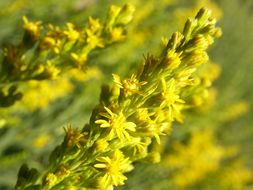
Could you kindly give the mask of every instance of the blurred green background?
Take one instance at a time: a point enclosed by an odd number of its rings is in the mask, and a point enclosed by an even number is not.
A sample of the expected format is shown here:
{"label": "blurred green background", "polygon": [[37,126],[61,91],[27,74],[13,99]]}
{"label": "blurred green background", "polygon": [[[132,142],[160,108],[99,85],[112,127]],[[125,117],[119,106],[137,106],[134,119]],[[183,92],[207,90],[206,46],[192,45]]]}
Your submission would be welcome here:
{"label": "blurred green background", "polygon": [[[175,171],[162,165],[140,164],[136,164],[136,170],[128,174],[129,179],[124,187],[120,189],[222,189],[226,188],[216,181],[218,174],[226,164],[230,167],[230,160],[238,159],[243,160],[242,166],[253,172],[253,113],[252,109],[253,103],[252,77],[253,67],[253,2],[249,0],[145,0],[132,0],[128,1],[120,0],[103,1],[99,0],[32,0],[0,0],[0,48],[5,47],[10,44],[16,44],[22,39],[22,16],[26,15],[30,20],[40,20],[44,23],[51,23],[62,26],[67,22],[72,22],[80,26],[84,26],[90,16],[105,19],[107,9],[111,4],[122,5],[127,2],[133,3],[136,7],[136,12],[133,21],[128,27],[127,39],[122,43],[113,45],[105,49],[101,49],[92,53],[89,58],[88,67],[96,69],[95,76],[91,73],[85,80],[77,81],[72,81],[72,88],[51,99],[47,97],[48,93],[54,94],[55,88],[46,92],[41,87],[39,99],[45,97],[48,102],[47,106],[42,107],[34,105],[30,106],[26,102],[20,103],[10,108],[0,110],[0,190],[12,189],[15,184],[18,170],[22,163],[26,163],[41,170],[46,165],[49,152],[53,150],[54,146],[62,141],[64,133],[63,127],[69,123],[80,128],[88,121],[92,110],[99,98],[100,88],[103,83],[110,83],[112,73],[117,73],[123,77],[129,76],[143,60],[143,55],[150,53],[158,55],[162,47],[161,37],[169,37],[174,31],[181,30],[187,17],[194,16],[199,7],[205,6],[213,10],[214,16],[218,18],[218,25],[223,29],[223,36],[210,48],[210,59],[221,66],[222,73],[214,85],[217,89],[217,96],[213,107],[205,113],[187,113],[186,120],[182,126],[176,124],[170,137],[165,140],[162,155],[173,153],[170,147],[175,140],[187,144],[189,138],[203,129],[210,129],[214,135],[215,144],[224,147],[238,146],[238,151],[234,157],[220,162],[220,170],[203,175],[200,179],[188,186],[180,187],[173,183],[173,178],[179,171]],[[227,189],[253,189],[253,173],[249,174],[248,180],[239,180],[244,177],[235,169],[238,174],[238,185],[226,186]],[[49,87],[54,84],[56,88],[58,83],[48,82]],[[26,89],[29,84],[22,84]],[[33,105],[33,100],[29,103]]]}

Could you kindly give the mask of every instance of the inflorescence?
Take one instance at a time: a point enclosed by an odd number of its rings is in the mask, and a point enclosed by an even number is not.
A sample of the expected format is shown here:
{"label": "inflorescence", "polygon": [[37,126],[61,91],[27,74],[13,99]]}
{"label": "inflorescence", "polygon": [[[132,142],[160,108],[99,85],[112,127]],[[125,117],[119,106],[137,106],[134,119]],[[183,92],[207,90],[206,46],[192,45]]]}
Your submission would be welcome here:
{"label": "inflorescence", "polygon": [[[148,160],[154,162],[159,162],[159,155],[149,149],[152,143],[160,143],[160,136],[169,134],[171,132],[172,122],[183,122],[184,118],[183,114],[183,110],[197,106],[195,99],[197,93],[202,98],[197,89],[205,89],[209,87],[211,82],[203,81],[197,71],[200,67],[208,62],[207,48],[213,43],[214,39],[221,35],[221,30],[215,27],[216,20],[211,18],[211,12],[206,9],[201,9],[198,13],[195,18],[187,20],[184,28],[183,33],[175,32],[172,36],[170,40],[164,40],[166,46],[159,57],[155,57],[150,55],[146,56],[144,63],[138,71],[129,78],[121,79],[119,75],[113,74],[113,87],[103,86],[100,101],[93,112],[89,123],[84,126],[82,130],[74,129],[70,126],[65,128],[66,134],[63,143],[57,147],[51,154],[49,161],[49,165],[46,170],[40,173],[34,169],[29,169],[24,165],[20,170],[18,179],[16,189],[36,188],[41,189],[59,189],[63,187],[66,189],[98,189],[106,190],[124,184],[126,179],[125,173],[133,170],[133,163],[140,160]],[[95,41],[97,46],[101,46],[101,41],[97,37]],[[73,53],[70,55],[76,60],[80,60]],[[67,31],[70,32],[73,28],[70,24]],[[61,54],[61,49],[52,50]],[[89,33],[86,29],[87,36],[89,40]],[[76,35],[70,35],[71,39]]]}

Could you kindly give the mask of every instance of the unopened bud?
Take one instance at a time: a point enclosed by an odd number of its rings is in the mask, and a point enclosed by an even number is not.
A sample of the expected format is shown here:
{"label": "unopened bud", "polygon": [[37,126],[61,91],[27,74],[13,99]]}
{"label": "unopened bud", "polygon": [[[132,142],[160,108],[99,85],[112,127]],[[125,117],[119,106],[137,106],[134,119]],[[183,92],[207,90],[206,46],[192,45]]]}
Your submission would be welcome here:
{"label": "unopened bud", "polygon": [[192,51],[192,52],[183,57],[182,62],[183,62],[187,65],[192,66],[196,66],[201,65],[207,62],[209,58],[206,52],[201,50],[195,50],[197,51]]}
{"label": "unopened bud", "polygon": [[195,18],[197,19],[199,24],[201,25],[205,23],[206,23],[206,21],[210,18],[211,14],[211,11],[207,9],[203,8],[201,8],[197,14]]}
{"label": "unopened bud", "polygon": [[198,49],[202,50],[206,50],[207,49],[209,45],[209,41],[210,41],[211,44],[212,40],[211,42],[209,38],[209,40],[207,40],[207,38],[203,35],[200,34],[196,36],[187,43],[186,48],[188,52],[191,51]]}
{"label": "unopened bud", "polygon": [[134,11],[135,11],[135,7],[134,6],[130,4],[127,4],[123,6],[119,14],[119,17],[117,19],[117,23],[120,24],[126,25],[127,24],[132,20]]}
{"label": "unopened bud", "polygon": [[177,46],[181,41],[184,37],[180,32],[177,32],[173,33],[171,38],[168,43],[168,47],[166,48],[172,49],[176,49]]}

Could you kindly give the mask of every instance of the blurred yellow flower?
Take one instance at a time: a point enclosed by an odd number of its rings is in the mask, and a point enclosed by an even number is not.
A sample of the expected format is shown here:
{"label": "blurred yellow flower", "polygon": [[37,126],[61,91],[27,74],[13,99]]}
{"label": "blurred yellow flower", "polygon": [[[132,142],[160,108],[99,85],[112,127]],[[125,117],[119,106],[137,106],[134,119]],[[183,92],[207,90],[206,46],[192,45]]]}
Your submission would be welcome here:
{"label": "blurred yellow flower", "polygon": [[70,41],[76,41],[80,38],[80,34],[79,31],[76,30],[74,24],[70,23],[67,23],[66,26],[67,26],[67,30],[63,31],[63,32],[67,37]]}
{"label": "blurred yellow flower", "polygon": [[23,27],[25,30],[26,31],[34,38],[37,38],[40,34],[40,29],[43,27],[41,26],[42,22],[41,21],[31,22],[28,20],[26,16],[23,16]]}
{"label": "blurred yellow flower", "polygon": [[103,48],[104,47],[104,43],[102,38],[101,38],[95,34],[94,33],[94,32],[88,29],[86,30],[87,38],[87,42],[89,46],[93,49],[97,47]]}
{"label": "blurred yellow flower", "polygon": [[209,173],[216,171],[219,167],[221,159],[223,158],[226,152],[224,148],[220,146],[215,143],[213,134],[209,129],[204,131],[196,132],[192,134],[192,136],[187,144],[184,144],[180,142],[176,142],[172,145],[173,147],[174,153],[168,155],[164,160],[164,164],[171,169],[175,171],[172,176],[172,180],[175,185],[180,188],[186,188],[193,184],[194,184],[203,179]]}
{"label": "blurred yellow flower", "polygon": [[136,124],[132,122],[127,122],[125,117],[123,113],[121,112],[117,114],[112,112],[109,108],[105,107],[104,108],[106,112],[100,113],[101,116],[105,118],[106,119],[99,119],[95,121],[95,123],[100,125],[101,128],[108,128],[110,132],[109,133],[107,137],[110,140],[116,137],[117,137],[122,141],[129,141],[130,139],[130,135],[128,131],[134,132],[135,130]]}
{"label": "blurred yellow flower", "polygon": [[50,141],[50,137],[51,138],[49,134],[42,134],[40,135],[34,140],[32,144],[34,146],[32,147],[38,148],[42,148],[46,146]]}

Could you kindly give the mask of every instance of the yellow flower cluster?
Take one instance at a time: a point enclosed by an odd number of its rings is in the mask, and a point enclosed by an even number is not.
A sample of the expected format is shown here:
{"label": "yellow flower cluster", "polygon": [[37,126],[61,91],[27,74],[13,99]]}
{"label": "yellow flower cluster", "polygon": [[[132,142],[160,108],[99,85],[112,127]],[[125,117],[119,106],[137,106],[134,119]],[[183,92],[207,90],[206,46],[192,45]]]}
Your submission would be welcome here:
{"label": "yellow flower cluster", "polygon": [[[62,80],[50,81],[37,81],[33,80],[29,82],[26,86],[27,90],[25,90],[25,95],[18,105],[24,105],[25,108],[29,110],[34,110],[40,108],[42,109],[45,108],[53,101],[57,98],[64,96],[66,93],[70,92],[73,88],[73,87],[70,82],[66,79],[60,79]],[[53,93],[52,89],[54,89]]]}
{"label": "yellow flower cluster", "polygon": [[[47,26],[43,25],[41,21],[30,22],[24,15],[23,20],[24,35],[21,43],[15,46],[10,46],[4,49],[4,55],[3,59],[0,63],[1,70],[0,75],[0,95],[1,99],[0,106],[5,107],[12,105],[17,100],[21,99],[21,94],[15,91],[17,86],[13,87],[9,84],[30,80],[53,80],[57,79],[59,75],[66,72],[71,68],[77,68],[81,70],[87,70],[86,63],[90,52],[98,48],[103,48],[113,43],[121,41],[124,39],[126,32],[125,26],[131,21],[134,10],[133,6],[128,4],[122,7],[112,6],[109,10],[106,20],[102,23],[99,19],[89,18],[87,26],[83,27],[79,27],[71,23],[67,23],[65,27],[60,28],[51,24]],[[2,92],[8,87],[7,93]]]}
{"label": "yellow flower cluster", "polygon": [[25,95],[17,104],[9,109],[10,111],[14,110],[18,108],[19,109],[31,111],[38,109],[43,109],[47,107],[51,103],[55,101],[59,98],[63,97],[70,93],[74,89],[74,85],[71,81],[75,81],[84,82],[90,79],[96,79],[101,77],[101,72],[98,68],[94,67],[90,67],[86,69],[85,73],[78,69],[71,69],[56,79],[52,81],[44,80],[46,81],[40,81],[32,80],[27,82],[23,85],[20,85],[20,88]]}
{"label": "yellow flower cluster", "polygon": [[246,167],[246,162],[239,157],[240,152],[238,146],[224,146],[218,143],[215,132],[210,127],[207,129],[191,132],[191,135],[186,138],[188,139],[173,141],[170,149],[162,152],[164,154],[161,162],[159,166],[166,170],[167,175],[164,176],[161,182],[162,186],[154,185],[154,190],[162,189],[163,185],[166,184],[172,189],[192,189],[196,188],[203,189],[225,189],[238,190],[243,189],[253,182],[253,173],[251,169]]}
{"label": "yellow flower cluster", "polygon": [[207,7],[211,9],[215,18],[219,20],[222,18],[223,14],[222,10],[221,9],[215,1],[211,0],[192,0],[191,2],[192,6],[190,7],[184,7],[177,9],[174,11],[174,15],[177,19],[178,22],[180,26],[184,24],[184,19],[185,19],[191,15],[200,8],[204,6],[205,7]]}
{"label": "yellow flower cluster", "polygon": [[173,152],[164,158],[164,163],[173,173],[171,179],[178,189],[185,189],[193,184],[196,184],[204,178],[206,177],[206,175],[217,170],[219,167],[221,160],[225,157],[226,153],[226,149],[221,146],[219,146],[214,142],[214,138],[213,133],[209,130],[205,130],[207,131],[202,131],[193,133],[188,143],[183,145],[181,142],[174,142],[172,146]]}
{"label": "yellow flower cluster", "polygon": [[[26,178],[23,175],[22,167],[19,173],[19,180],[16,187],[17,189],[37,187],[44,189],[50,189],[64,187],[67,185],[78,188],[91,189],[113,189],[114,186],[123,185],[127,177],[123,174],[133,169],[132,163],[145,158],[155,161],[159,161],[159,156],[153,152],[149,152],[149,146],[155,138],[158,144],[160,141],[160,136],[170,134],[171,126],[174,121],[183,122],[183,115],[182,111],[192,106],[192,104],[188,99],[184,97],[183,93],[195,93],[192,87],[207,87],[198,82],[200,78],[196,71],[209,60],[206,51],[208,46],[212,44],[214,39],[220,35],[220,29],[215,27],[216,21],[211,18],[211,12],[206,9],[201,9],[198,13],[195,18],[189,19],[186,23],[183,33],[178,32],[174,33],[159,57],[147,56],[144,63],[140,69],[128,79],[122,79],[117,75],[113,75],[114,83],[112,87],[106,86],[103,87],[99,105],[94,109],[89,123],[80,131],[70,128],[66,132],[66,136],[62,144],[53,151],[50,157],[50,168],[34,179]],[[113,16],[121,11],[114,7],[110,11],[110,16],[123,24],[129,21],[131,17],[124,14],[117,19]],[[68,170],[68,175],[60,176],[58,172],[63,163]],[[25,168],[27,174],[29,177],[29,170]]]}
{"label": "yellow flower cluster", "polygon": [[245,188],[247,184],[252,184],[253,182],[253,173],[251,169],[245,165],[245,164],[244,160],[236,160],[234,161],[226,167],[225,166],[219,174],[218,178],[222,188],[223,189],[240,190]]}

